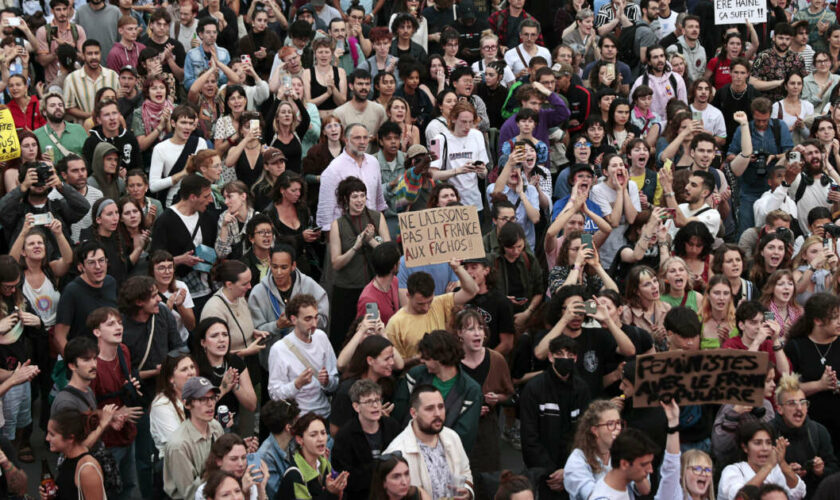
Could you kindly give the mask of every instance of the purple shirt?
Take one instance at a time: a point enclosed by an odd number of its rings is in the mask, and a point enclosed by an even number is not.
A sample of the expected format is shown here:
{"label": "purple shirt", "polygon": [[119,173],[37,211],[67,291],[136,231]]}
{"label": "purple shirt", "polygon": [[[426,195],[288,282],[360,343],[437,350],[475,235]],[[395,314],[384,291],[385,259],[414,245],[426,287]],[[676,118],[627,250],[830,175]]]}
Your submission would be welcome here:
{"label": "purple shirt", "polygon": [[323,231],[329,231],[332,222],[340,217],[342,213],[341,207],[337,204],[336,191],[339,184],[343,179],[353,176],[360,178],[367,188],[367,207],[374,210],[383,211],[387,208],[381,183],[381,173],[379,163],[374,156],[364,153],[364,160],[361,166],[344,150],[339,156],[335,158],[321,174],[318,206],[316,221]]}
{"label": "purple shirt", "polygon": [[[552,92],[548,97],[549,107],[543,107],[539,113],[539,121],[533,133],[534,137],[542,141],[546,144],[550,144],[549,139],[549,129],[553,127],[558,126],[570,118],[570,111],[564,100],[556,93]],[[503,144],[520,133],[516,120],[516,115],[508,118],[501,127],[498,145],[500,152]]]}

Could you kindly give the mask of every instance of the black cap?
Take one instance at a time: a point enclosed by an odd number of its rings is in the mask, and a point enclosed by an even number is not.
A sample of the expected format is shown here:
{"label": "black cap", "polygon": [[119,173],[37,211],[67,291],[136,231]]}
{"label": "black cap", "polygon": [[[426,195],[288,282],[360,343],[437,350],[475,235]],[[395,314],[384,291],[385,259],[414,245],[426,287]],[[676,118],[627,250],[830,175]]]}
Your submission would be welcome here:
{"label": "black cap", "polygon": [[574,178],[577,173],[584,171],[589,172],[595,178],[595,173],[594,168],[590,165],[586,163],[576,163],[570,167],[568,181],[569,185],[574,185]]}
{"label": "black cap", "polygon": [[459,5],[457,10],[458,14],[458,17],[462,19],[476,19],[476,12],[474,6],[469,2],[464,2]]}
{"label": "black cap", "polygon": [[475,263],[482,264],[486,266],[489,265],[489,261],[486,255],[481,257],[476,257],[462,260],[462,265],[468,264],[471,263]]}

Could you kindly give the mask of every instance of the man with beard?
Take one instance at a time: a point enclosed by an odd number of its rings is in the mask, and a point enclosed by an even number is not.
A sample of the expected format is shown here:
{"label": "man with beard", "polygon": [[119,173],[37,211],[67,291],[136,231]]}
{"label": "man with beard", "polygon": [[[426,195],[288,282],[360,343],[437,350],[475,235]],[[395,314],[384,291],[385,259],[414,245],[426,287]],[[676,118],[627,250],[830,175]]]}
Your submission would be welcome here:
{"label": "man with beard", "polygon": [[669,56],[674,53],[680,53],[685,57],[686,63],[686,71],[688,79],[694,81],[702,77],[706,70],[707,56],[704,48],[699,40],[700,32],[700,18],[694,15],[688,15],[683,21],[684,34],[678,38],[677,43],[668,47],[667,52]]}
{"label": "man with beard", "polygon": [[[76,21],[78,25],[84,28],[88,41],[92,40],[97,41],[100,47],[105,47],[109,49],[117,44],[119,39],[118,28],[118,24],[119,20],[122,15],[119,7],[103,0],[91,0],[76,10]],[[100,63],[105,63],[105,54],[99,53]]]}
{"label": "man with beard", "polygon": [[816,207],[826,207],[830,209],[840,201],[840,193],[830,190],[830,183],[840,183],[840,179],[834,179],[825,173],[828,166],[824,165],[823,148],[822,144],[816,139],[808,139],[791,150],[800,153],[802,161],[797,163],[791,162],[787,165],[786,175],[795,176],[795,180],[791,181],[788,192],[791,193],[799,214],[807,214]]}
{"label": "man with beard", "polygon": [[117,103],[112,100],[101,100],[93,111],[99,124],[90,130],[90,135],[84,144],[82,156],[87,160],[89,164],[93,164],[94,158],[94,151],[99,143],[108,142],[116,148],[120,156],[120,168],[130,169],[142,165],[140,146],[133,132],[121,126],[121,114]]}
{"label": "man with beard", "polygon": [[82,45],[87,39],[86,32],[82,27],[70,22],[70,0],[51,0],[50,7],[53,17],[52,22],[37,29],[35,35],[38,41],[36,61],[44,67],[44,82],[50,82],[54,81],[60,69],[57,54],[57,49],[60,44],[69,44],[75,47],[78,52],[82,52]]}
{"label": "man with beard", "polygon": [[675,209],[673,225],[669,231],[673,237],[679,229],[691,222],[698,221],[705,225],[713,237],[717,236],[721,221],[720,213],[714,208],[707,204],[706,200],[715,190],[715,178],[710,172],[699,170],[692,172],[685,187],[685,195],[687,202],[678,205],[673,192],[673,175],[670,169],[661,169],[659,178],[665,192],[665,198],[668,208]]}
{"label": "man with beard", "polygon": [[[408,463],[412,485],[423,488],[433,498],[451,497],[455,500],[468,500],[474,497],[473,480],[468,458],[457,432],[443,425],[447,415],[444,399],[439,390],[431,384],[420,384],[413,388],[409,402],[411,420],[407,426],[391,443],[385,451],[385,455],[399,451]],[[454,495],[449,489],[449,485],[456,484],[463,478],[464,484],[458,487]]]}
{"label": "man with beard", "polygon": [[100,307],[117,307],[117,284],[115,279],[107,274],[107,261],[104,248],[98,240],[89,240],[82,243],[74,249],[74,262],[80,275],[66,286],[59,300],[56,314],[55,337],[59,353],[63,353],[67,341],[81,336],[92,337],[92,331],[86,327],[86,319],[91,312]]}
{"label": "man with beard", "polygon": [[362,69],[357,69],[348,74],[348,85],[352,95],[352,99],[344,103],[333,111],[333,115],[337,117],[345,128],[352,123],[359,123],[363,125],[370,131],[376,131],[387,119],[386,111],[382,105],[374,101],[368,100],[371,88],[371,77],[369,71]]}
{"label": "man with beard", "polygon": [[177,10],[179,18],[177,22],[173,23],[170,29],[170,35],[178,42],[185,53],[199,45],[200,41],[197,36],[198,21],[197,16],[199,9],[198,3],[194,0],[181,0]]}
{"label": "man with beard", "polygon": [[[345,129],[345,137],[346,145],[344,151],[330,163],[322,173],[319,194],[319,202],[316,219],[324,234],[328,233],[331,223],[342,215],[341,208],[337,205],[336,192],[338,184],[344,179],[351,176],[357,176],[367,186],[367,207],[381,212],[387,209],[381,179],[381,172],[379,163],[374,156],[365,153],[367,148],[370,134],[369,130],[364,124],[351,122]],[[376,103],[369,102],[364,105],[369,106]],[[354,95],[354,102],[359,98]]]}
{"label": "man with beard", "polygon": [[[85,197],[91,207],[98,200],[103,197],[102,191],[95,187],[88,185],[87,181],[89,173],[84,159],[75,153],[71,153],[63,158],[56,163],[56,169],[66,183],[73,187],[78,193]],[[92,223],[91,212],[89,208],[84,217],[77,222],[71,225],[71,239],[74,244],[80,242],[80,235],[81,231],[90,227]],[[63,199],[63,195],[53,190],[48,196],[48,198],[58,200]]]}
{"label": "man with beard", "polygon": [[684,80],[673,73],[666,61],[665,49],[660,46],[653,46],[648,49],[647,54],[648,62],[641,75],[637,78],[631,89],[630,94],[640,85],[648,85],[653,91],[653,99],[651,105],[651,111],[662,120],[662,126],[665,127],[667,102],[674,97],[687,104],[687,93]]}
{"label": "man with beard", "polygon": [[[68,113],[79,121],[83,121],[91,117],[94,109],[94,99],[98,90],[105,87],[115,89],[119,88],[119,77],[115,71],[101,66],[101,43],[93,38],[85,41],[82,49],[84,65],[67,76],[64,82],[63,91]],[[89,6],[93,4],[85,4]]]}
{"label": "man with beard", "polygon": [[799,54],[789,50],[791,38],[796,35],[791,25],[785,22],[780,22],[775,25],[772,47],[762,51],[756,56],[751,73],[750,82],[758,90],[773,102],[784,98],[785,92],[783,84],[787,76],[793,73],[798,73],[802,77],[806,76],[805,65]]}
{"label": "man with beard", "polygon": [[56,165],[61,159],[70,154],[80,155],[88,135],[84,128],[78,124],[65,121],[65,105],[63,96],[55,91],[46,95],[41,102],[41,112],[46,120],[45,125],[35,130],[34,133],[42,149],[53,147],[53,161]]}
{"label": "man with beard", "polygon": [[[61,222],[65,236],[70,239],[70,225],[81,220],[90,209],[90,205],[84,197],[58,177],[54,169],[45,163],[28,162],[20,166],[18,177],[21,184],[4,195],[0,200],[0,223],[4,227],[8,245],[14,242],[23,227],[26,214],[50,214]],[[54,190],[64,196],[63,200],[48,200],[48,194]],[[42,172],[48,172],[46,180],[39,180],[38,167],[49,169]],[[47,244],[57,249],[55,238],[48,231]]]}
{"label": "man with beard", "polygon": [[774,163],[782,159],[793,146],[793,142],[789,129],[781,120],[770,117],[772,108],[771,101],[764,97],[758,97],[750,103],[753,119],[748,122],[746,112],[736,112],[733,118],[739,125],[731,140],[727,154],[731,159],[730,167],[735,176],[742,179],[740,194],[739,217],[739,233],[755,226],[753,206],[767,188],[767,176]]}
{"label": "man with beard", "polygon": [[776,390],[776,397],[778,412],[772,423],[778,435],[789,440],[786,449],[785,458],[795,473],[803,480],[810,491],[815,491],[822,479],[840,470],[831,443],[831,437],[826,427],[808,417],[809,402],[800,384],[799,375],[795,374],[782,375]]}
{"label": "man with beard", "polygon": [[[545,473],[537,486],[541,498],[562,498],[564,471],[563,467],[570,453],[577,421],[592,400],[588,386],[575,370],[580,348],[574,339],[564,335],[551,339],[547,349],[550,366],[529,381],[522,390],[520,401],[521,435],[523,460],[528,468],[545,468]],[[579,302],[581,315],[583,310],[583,300]]]}

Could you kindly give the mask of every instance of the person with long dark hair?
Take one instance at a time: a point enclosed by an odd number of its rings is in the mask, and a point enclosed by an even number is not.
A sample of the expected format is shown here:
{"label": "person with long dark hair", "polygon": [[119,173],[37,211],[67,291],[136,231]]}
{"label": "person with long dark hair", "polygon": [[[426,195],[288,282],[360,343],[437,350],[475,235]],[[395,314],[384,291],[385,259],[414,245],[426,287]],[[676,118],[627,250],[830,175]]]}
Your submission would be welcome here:
{"label": "person with long dark hair", "polygon": [[315,499],[340,498],[347,485],[349,473],[345,471],[333,476],[333,470],[327,451],[327,423],[325,418],[315,413],[307,413],[299,418],[292,426],[292,433],[298,446],[292,458],[293,466],[286,471],[278,491],[279,498],[311,498]]}
{"label": "person with long dark hair", "polygon": [[195,362],[191,355],[184,353],[179,353],[167,356],[160,369],[156,384],[156,395],[151,405],[150,412],[150,431],[161,458],[163,455],[165,446],[170,436],[187,417],[181,394],[185,382],[198,374]]}
{"label": "person with long dark hair", "polygon": [[410,471],[408,463],[399,451],[381,455],[374,470],[369,495],[369,500],[431,500],[430,496],[423,488],[411,485]]}
{"label": "person with long dark hair", "polygon": [[247,456],[250,450],[248,443],[235,433],[226,433],[212,443],[209,454],[206,460],[202,477],[206,481],[199,485],[196,491],[196,498],[205,498],[204,491],[207,485],[207,481],[214,472],[221,471],[231,474],[241,482],[243,491],[247,493],[249,499],[267,500],[266,486],[269,479],[269,474],[267,466],[264,461],[259,460],[259,465],[252,465],[248,463]]}
{"label": "person with long dark hair", "polygon": [[273,204],[266,212],[271,221],[278,239],[291,245],[295,248],[297,266],[303,273],[316,279],[320,277],[320,268],[317,274],[313,273],[313,268],[310,262],[310,256],[317,262],[323,253],[323,247],[320,243],[321,235],[321,227],[314,226],[309,206],[307,202],[307,188],[303,177],[295,172],[287,171],[276,180],[272,193]]}
{"label": "person with long dark hair", "polygon": [[754,284],[757,290],[762,290],[770,275],[777,270],[790,268],[791,262],[792,245],[780,232],[773,232],[762,236],[756,249],[753,259],[753,264],[749,272],[749,278]]}
{"label": "person with long dark hair", "polygon": [[[84,413],[74,410],[62,410],[52,415],[48,424],[46,439],[49,444],[50,452],[61,453],[65,458],[59,466],[56,481],[58,488],[58,495],[57,500],[76,500],[82,498],[89,500],[104,500],[106,496],[103,473],[101,465],[90,453],[84,442],[87,436],[98,423],[92,413]],[[41,499],[46,497],[46,491],[40,486]]]}
{"label": "person with long dark hair", "polygon": [[690,288],[699,292],[704,291],[711,275],[711,254],[713,249],[714,239],[704,222],[693,220],[677,231],[673,243],[673,254],[685,261],[690,277]]}
{"label": "person with long dark hair", "polygon": [[[93,220],[90,228],[82,231],[81,240],[95,239],[103,245],[108,262],[108,273],[120,284],[127,278],[130,267],[124,251],[124,247],[121,236],[118,230],[120,221],[119,208],[115,200],[108,198],[101,198],[93,204],[91,211]],[[145,241],[140,242],[145,245]]]}

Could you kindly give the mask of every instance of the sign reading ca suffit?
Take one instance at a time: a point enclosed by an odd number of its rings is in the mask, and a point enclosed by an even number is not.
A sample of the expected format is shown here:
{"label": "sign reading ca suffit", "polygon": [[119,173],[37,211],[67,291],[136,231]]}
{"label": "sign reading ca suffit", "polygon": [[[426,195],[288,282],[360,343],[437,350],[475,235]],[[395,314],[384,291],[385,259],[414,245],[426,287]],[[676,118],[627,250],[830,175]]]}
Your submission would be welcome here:
{"label": "sign reading ca suffit", "polygon": [[461,260],[485,256],[480,225],[476,207],[472,206],[453,206],[402,213],[399,214],[400,233],[407,267],[447,262],[453,259]]}
{"label": "sign reading ca suffit", "polygon": [[768,353],[729,349],[713,349],[693,351],[671,351],[639,356],[636,361],[636,377],[633,403],[635,407],[645,407],[658,406],[661,399],[675,399],[681,406],[689,404],[732,404],[761,407],[764,397],[764,387],[768,366]]}
{"label": "sign reading ca suffit", "polygon": [[766,0],[714,0],[715,22],[716,25],[729,24],[743,24],[748,20],[754,24],[767,22]]}

